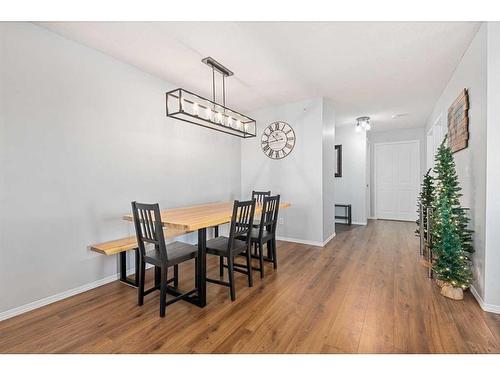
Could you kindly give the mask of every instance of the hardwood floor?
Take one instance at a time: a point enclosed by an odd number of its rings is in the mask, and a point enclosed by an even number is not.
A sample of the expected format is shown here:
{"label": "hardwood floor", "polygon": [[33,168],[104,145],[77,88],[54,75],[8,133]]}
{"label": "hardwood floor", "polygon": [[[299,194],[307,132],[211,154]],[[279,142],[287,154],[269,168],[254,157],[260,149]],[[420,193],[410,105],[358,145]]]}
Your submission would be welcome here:
{"label": "hardwood floor", "polygon": [[[500,316],[483,312],[471,294],[466,291],[464,301],[453,301],[441,296],[434,282],[426,278],[426,269],[419,263],[418,240],[413,236],[414,225],[410,223],[372,220],[367,227],[351,227],[347,230],[339,230],[337,236],[324,248],[284,242],[278,242],[279,269],[274,272],[271,265],[266,265],[266,276],[262,281],[255,272],[253,288],[247,288],[245,275],[236,274],[237,300],[231,303],[227,288],[212,284],[208,284],[208,304],[204,309],[182,302],[169,306],[165,318],[159,318],[159,299],[157,293],[147,296],[143,307],[136,306],[136,290],[115,282],[5,321],[0,322],[0,353],[296,353],[500,353]],[[182,286],[191,287],[192,268],[183,265],[180,270]],[[218,260],[209,256],[208,272],[213,278],[218,275]]]}

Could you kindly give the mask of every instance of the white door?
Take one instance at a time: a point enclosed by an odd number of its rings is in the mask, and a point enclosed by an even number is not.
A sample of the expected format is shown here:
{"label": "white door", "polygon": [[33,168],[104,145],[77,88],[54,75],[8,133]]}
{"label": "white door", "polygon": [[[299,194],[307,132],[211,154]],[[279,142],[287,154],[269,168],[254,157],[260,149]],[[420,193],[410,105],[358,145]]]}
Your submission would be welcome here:
{"label": "white door", "polygon": [[382,219],[412,221],[416,219],[416,205],[419,188],[420,168],[419,141],[406,141],[408,142],[386,143],[375,144],[375,209],[377,218]]}

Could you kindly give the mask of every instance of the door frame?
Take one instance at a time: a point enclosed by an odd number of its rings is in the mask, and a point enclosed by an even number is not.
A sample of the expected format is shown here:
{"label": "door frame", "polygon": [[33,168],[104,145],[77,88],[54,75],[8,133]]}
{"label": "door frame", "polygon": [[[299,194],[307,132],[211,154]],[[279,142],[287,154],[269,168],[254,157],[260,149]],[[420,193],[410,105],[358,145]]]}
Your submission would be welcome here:
{"label": "door frame", "polygon": [[418,182],[421,178],[421,165],[420,144],[420,140],[416,139],[414,140],[401,141],[389,142],[381,142],[373,143],[374,149],[373,149],[374,181],[374,210],[375,218],[379,220],[378,211],[378,198],[377,193],[378,189],[377,176],[377,167],[378,169],[377,162],[377,148],[382,145],[392,145],[399,144],[416,143],[417,147],[418,161]]}
{"label": "door frame", "polygon": [[[443,115],[440,113],[435,119],[433,123],[429,128],[426,134],[426,170],[431,168],[431,173],[434,166],[434,160],[435,154],[439,145],[442,141],[444,136],[444,130],[442,121]],[[439,141],[436,145],[436,135],[439,130]]]}
{"label": "door frame", "polygon": [[371,184],[372,164],[372,146],[373,144],[367,137],[366,142],[366,179],[365,183],[366,189],[365,193],[366,199],[365,206],[366,204],[366,215],[367,219],[374,219],[371,207],[372,201],[371,203],[372,188]]}

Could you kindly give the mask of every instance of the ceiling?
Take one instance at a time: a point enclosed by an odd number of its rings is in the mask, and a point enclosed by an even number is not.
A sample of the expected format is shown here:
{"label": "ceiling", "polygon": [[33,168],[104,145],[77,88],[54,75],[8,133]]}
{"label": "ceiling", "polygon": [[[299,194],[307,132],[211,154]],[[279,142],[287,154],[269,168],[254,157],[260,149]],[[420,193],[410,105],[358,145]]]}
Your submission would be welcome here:
{"label": "ceiling", "polygon": [[[246,111],[321,96],[331,98],[334,102],[338,126],[353,125],[357,116],[369,115],[376,131],[424,126],[433,107],[480,25],[474,22],[44,22],[39,25],[126,62],[176,85],[208,97],[211,97],[211,69],[199,61],[210,55],[236,73],[227,80],[227,105],[237,110]],[[406,114],[394,120],[396,114]]]}

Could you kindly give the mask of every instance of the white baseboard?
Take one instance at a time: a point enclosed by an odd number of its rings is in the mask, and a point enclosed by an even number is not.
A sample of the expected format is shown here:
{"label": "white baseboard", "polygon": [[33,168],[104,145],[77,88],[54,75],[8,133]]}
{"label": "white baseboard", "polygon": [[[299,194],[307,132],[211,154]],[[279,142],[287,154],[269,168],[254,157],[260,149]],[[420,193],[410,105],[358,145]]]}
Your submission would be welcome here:
{"label": "white baseboard", "polygon": [[5,320],[10,318],[30,311],[50,304],[64,299],[98,287],[117,280],[119,279],[119,274],[115,274],[99,280],[74,288],[30,303],[5,311],[0,313],[0,321]]}
{"label": "white baseboard", "polygon": [[482,309],[487,312],[493,313],[500,314],[500,306],[486,303],[484,301],[477,291],[474,287],[475,286],[471,286],[470,289],[471,292],[475,298]]}
{"label": "white baseboard", "polygon": [[334,231],[333,234],[329,237],[323,242],[323,247],[327,245],[336,235],[336,234]]}
{"label": "white baseboard", "polygon": [[323,245],[323,243],[318,241],[312,241],[294,238],[277,236],[276,239],[282,241],[290,242],[308,245],[322,247]]}
{"label": "white baseboard", "polygon": [[[53,295],[3,312],[0,312],[0,321],[2,321],[10,318],[30,311],[50,304],[87,291],[115,281],[119,280],[119,274],[117,273],[99,280]],[[135,274],[135,268],[127,270],[127,275]],[[146,267],[147,269],[154,266],[147,263]]]}
{"label": "white baseboard", "polygon": [[327,240],[323,242],[317,241],[312,241],[294,238],[277,236],[276,239],[282,241],[297,243],[313,246],[323,247],[330,241],[335,237],[336,233],[333,233]]}
{"label": "white baseboard", "polygon": [[[365,226],[367,225],[367,221],[365,222],[359,222],[353,221],[352,224],[357,225],[365,225]],[[335,222],[335,224],[343,224],[348,225],[347,223],[343,222]]]}

